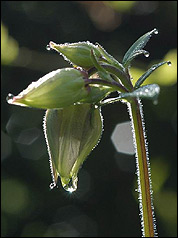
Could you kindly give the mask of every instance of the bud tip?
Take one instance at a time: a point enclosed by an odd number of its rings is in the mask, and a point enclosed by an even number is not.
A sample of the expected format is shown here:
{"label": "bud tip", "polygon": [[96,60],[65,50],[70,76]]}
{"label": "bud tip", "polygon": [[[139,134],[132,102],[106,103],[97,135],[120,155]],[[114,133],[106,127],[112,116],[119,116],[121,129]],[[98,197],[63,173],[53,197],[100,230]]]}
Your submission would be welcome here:
{"label": "bud tip", "polygon": [[55,48],[56,45],[57,47],[57,44],[52,41],[49,42],[49,47],[53,49]]}

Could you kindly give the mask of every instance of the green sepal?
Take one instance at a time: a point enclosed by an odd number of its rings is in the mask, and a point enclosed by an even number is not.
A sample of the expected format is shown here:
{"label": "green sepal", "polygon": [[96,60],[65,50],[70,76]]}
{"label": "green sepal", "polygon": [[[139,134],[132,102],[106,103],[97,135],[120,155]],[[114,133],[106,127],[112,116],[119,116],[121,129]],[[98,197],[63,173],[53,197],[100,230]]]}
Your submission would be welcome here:
{"label": "green sepal", "polygon": [[85,69],[89,69],[89,68],[93,67],[93,63],[90,57],[90,52],[92,48],[94,50],[97,57],[100,58],[101,56],[96,46],[88,41],[87,42],[69,43],[61,44],[57,44],[51,41],[49,44],[50,48],[55,50],[61,54],[64,58],[66,60],[73,64],[75,66],[79,66]]}
{"label": "green sepal", "polygon": [[91,105],[92,104],[81,104],[71,106],[61,109],[47,109],[44,120],[44,131],[50,159],[50,164],[53,181],[53,183],[51,187],[56,185],[58,177],[60,177],[62,185],[66,190],[71,192],[77,189],[77,179],[78,172],[86,158],[98,143],[101,136],[102,130],[102,118],[101,113],[99,108]]}
{"label": "green sepal", "polygon": [[111,55],[98,43],[96,43],[97,47],[97,48],[101,54],[107,61],[109,63],[114,66],[115,66],[121,70],[124,71],[124,69],[123,65],[119,62]]}
{"label": "green sepal", "polygon": [[19,105],[27,107],[32,107],[45,109],[52,108],[62,108],[73,104],[79,101],[88,95],[88,91],[85,86],[85,79],[83,74],[79,70],[71,68],[67,68],[63,69],[59,69],[51,72],[41,78],[37,81],[32,83],[24,90],[19,94],[9,99],[8,103],[16,105]]}
{"label": "green sepal", "polygon": [[91,53],[91,59],[95,68],[99,71],[97,72],[100,77],[105,80],[109,81],[113,81],[113,80],[110,75],[99,63],[97,59],[97,57],[94,51],[93,50],[92,48]]}

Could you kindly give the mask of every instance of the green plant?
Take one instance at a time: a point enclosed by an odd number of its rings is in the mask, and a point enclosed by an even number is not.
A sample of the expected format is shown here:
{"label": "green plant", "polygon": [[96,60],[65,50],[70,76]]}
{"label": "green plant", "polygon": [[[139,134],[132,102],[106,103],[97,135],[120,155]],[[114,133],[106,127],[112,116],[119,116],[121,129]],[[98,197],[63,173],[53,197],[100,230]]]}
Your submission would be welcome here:
{"label": "green plant", "polygon": [[[60,69],[52,72],[41,78],[36,82],[31,83],[26,89],[16,96],[9,94],[7,100],[10,104],[47,109],[44,121],[44,131],[50,159],[50,164],[53,181],[51,188],[55,187],[60,176],[62,185],[67,191],[72,192],[77,190],[78,172],[82,164],[86,158],[99,141],[102,131],[102,124],[101,107],[113,103],[118,102],[127,103],[131,120],[135,147],[139,197],[142,231],[144,237],[152,237],[157,236],[152,195],[150,167],[149,166],[148,150],[145,139],[145,133],[141,100],[143,98],[151,99],[156,103],[160,90],[158,84],[153,84],[142,86],[143,82],[147,79],[149,75],[159,67],[165,64],[172,65],[169,61],[162,62],[154,65],[141,76],[133,86],[132,81],[132,77],[130,73],[131,62],[137,55],[144,54],[147,58],[150,54],[143,49],[151,36],[158,33],[157,29],[154,29],[138,39],[129,49],[124,56],[122,63],[118,62],[114,57],[107,53],[105,49],[97,43],[95,45],[89,42],[81,42],[70,44],[57,44],[51,41],[46,49],[54,49],[73,65],[73,68]],[[119,96],[115,98],[108,98],[109,94],[115,91],[119,92]]]}

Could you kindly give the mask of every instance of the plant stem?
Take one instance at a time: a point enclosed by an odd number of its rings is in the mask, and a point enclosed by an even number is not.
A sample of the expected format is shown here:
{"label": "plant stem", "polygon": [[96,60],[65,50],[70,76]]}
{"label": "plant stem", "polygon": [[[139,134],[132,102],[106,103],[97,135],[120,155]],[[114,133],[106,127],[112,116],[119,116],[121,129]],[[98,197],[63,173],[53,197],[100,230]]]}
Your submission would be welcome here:
{"label": "plant stem", "polygon": [[[110,73],[113,74],[119,78],[122,83],[127,89],[131,90],[133,89],[133,85],[132,84],[128,73],[126,73],[120,69],[114,66],[107,64],[100,64],[100,66]],[[97,72],[97,69],[94,67],[92,68],[88,71],[88,75],[90,76],[96,72]]]}
{"label": "plant stem", "polygon": [[136,156],[137,169],[138,181],[139,201],[140,203],[139,205],[141,217],[142,232],[144,237],[152,237],[156,236],[155,231],[156,233],[155,223],[153,201],[152,203],[151,177],[150,179],[151,174],[150,173],[148,155],[146,146],[145,135],[143,120],[142,108],[140,102],[140,100],[135,98],[131,100],[128,104],[130,114],[132,123],[134,138],[135,142]]}
{"label": "plant stem", "polygon": [[128,91],[124,86],[117,82],[113,80],[114,81],[108,81],[98,78],[92,78],[94,79],[89,78],[91,79],[86,79],[85,83],[88,84],[97,84],[105,86],[110,86],[113,90],[114,91],[116,90],[122,92],[128,92]]}

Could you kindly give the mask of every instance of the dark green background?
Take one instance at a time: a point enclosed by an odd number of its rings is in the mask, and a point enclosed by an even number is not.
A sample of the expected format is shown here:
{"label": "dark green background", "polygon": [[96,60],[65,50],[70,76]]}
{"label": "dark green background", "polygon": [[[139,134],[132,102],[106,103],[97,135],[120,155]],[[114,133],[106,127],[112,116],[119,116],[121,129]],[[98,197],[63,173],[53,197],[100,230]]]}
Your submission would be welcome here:
{"label": "dark green background", "polygon": [[[135,160],[134,156],[117,153],[111,141],[111,136],[116,124],[129,120],[126,105],[120,103],[104,107],[102,111],[104,119],[104,130],[102,138],[99,144],[87,159],[79,173],[78,190],[73,194],[69,194],[60,186],[49,191],[51,180],[48,158],[42,127],[44,111],[10,105],[6,103],[6,96],[10,92],[16,95],[30,84],[52,70],[70,66],[55,52],[48,51],[44,48],[51,40],[57,43],[84,41],[88,40],[93,43],[98,42],[111,54],[121,61],[125,52],[140,36],[156,27],[159,31],[158,35],[153,37],[145,48],[151,53],[150,58],[139,57],[134,61],[133,66],[146,70],[152,61],[159,62],[169,51],[177,48],[177,1],[135,1],[131,7],[128,2],[115,2],[117,6],[109,6],[107,2],[61,1],[3,1],[1,4],[2,22],[8,30],[8,34],[18,42],[19,54],[13,61],[5,64],[2,61],[1,100],[1,132],[2,180],[1,197],[2,221],[1,225],[3,237],[66,237],[70,236],[77,237],[137,237],[141,237],[140,221],[136,189]],[[177,98],[177,90],[176,83],[162,87],[157,106],[150,101],[143,100],[145,121],[152,174],[155,210],[159,237],[175,237],[177,233]]]}

